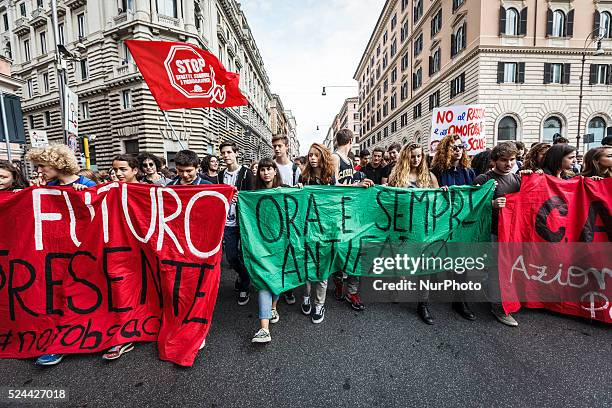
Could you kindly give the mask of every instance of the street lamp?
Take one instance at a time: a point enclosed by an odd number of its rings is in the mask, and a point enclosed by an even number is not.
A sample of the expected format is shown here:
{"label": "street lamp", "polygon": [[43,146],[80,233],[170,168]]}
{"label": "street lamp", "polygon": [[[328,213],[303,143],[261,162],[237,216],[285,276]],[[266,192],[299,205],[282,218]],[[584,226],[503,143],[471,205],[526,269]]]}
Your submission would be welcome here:
{"label": "street lamp", "polygon": [[578,124],[576,148],[579,152],[580,147],[581,129],[581,115],[582,111],[583,89],[584,70],[586,58],[586,52],[588,47],[595,42],[597,42],[597,48],[593,55],[598,56],[605,54],[605,51],[602,47],[602,36],[598,32],[596,37],[592,36],[599,30],[593,30],[586,39],[582,54],[581,72],[580,79],[579,108],[578,117]]}

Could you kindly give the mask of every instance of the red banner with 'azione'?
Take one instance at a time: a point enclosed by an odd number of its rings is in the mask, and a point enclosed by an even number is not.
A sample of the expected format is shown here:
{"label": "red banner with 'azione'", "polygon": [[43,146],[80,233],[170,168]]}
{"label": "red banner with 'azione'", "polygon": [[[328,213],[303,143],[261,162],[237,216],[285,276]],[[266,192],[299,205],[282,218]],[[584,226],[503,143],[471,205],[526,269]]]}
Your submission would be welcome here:
{"label": "red banner with 'azione'", "polygon": [[507,196],[506,208],[501,210],[499,228],[499,275],[502,298],[506,312],[516,312],[523,306],[533,308],[544,308],[566,314],[612,323],[612,196],[612,179],[597,181],[582,177],[577,177],[570,180],[562,180],[543,175],[532,175],[523,178],[521,191]]}
{"label": "red banner with 'azione'", "polygon": [[160,359],[190,367],[209,330],[219,285],[222,239],[227,209],[233,194],[232,186],[184,186],[164,188],[141,184],[110,183],[79,192],[69,187],[32,188],[16,193],[6,192],[0,194],[0,358],[26,358],[48,353],[89,353],[101,351],[126,342],[157,341]]}

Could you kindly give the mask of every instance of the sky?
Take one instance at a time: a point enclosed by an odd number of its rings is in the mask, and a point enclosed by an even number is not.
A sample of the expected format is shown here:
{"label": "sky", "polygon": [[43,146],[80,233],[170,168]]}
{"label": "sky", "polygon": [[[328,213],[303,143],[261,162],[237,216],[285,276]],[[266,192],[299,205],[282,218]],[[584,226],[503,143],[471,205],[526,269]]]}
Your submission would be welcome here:
{"label": "sky", "polygon": [[[358,96],[357,81],[352,79],[384,4],[385,0],[241,0],[241,7],[245,14],[262,57],[270,82],[271,92],[279,95],[285,110],[292,110],[297,122],[297,130],[301,154],[305,154],[312,143],[323,141],[332,122],[347,97]],[[346,88],[327,88],[327,96],[321,96],[323,86],[339,86],[353,86]]]}

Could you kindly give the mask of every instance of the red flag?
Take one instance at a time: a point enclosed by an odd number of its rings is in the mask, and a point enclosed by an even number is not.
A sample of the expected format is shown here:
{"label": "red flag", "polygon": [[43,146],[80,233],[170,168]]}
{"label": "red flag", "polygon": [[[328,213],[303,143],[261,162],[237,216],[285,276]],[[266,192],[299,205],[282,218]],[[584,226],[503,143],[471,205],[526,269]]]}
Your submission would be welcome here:
{"label": "red flag", "polygon": [[248,102],[239,89],[239,74],[228,72],[217,58],[212,54],[190,44],[178,42],[125,40],[134,59],[160,108],[164,110],[186,108],[219,107],[246,106]]}

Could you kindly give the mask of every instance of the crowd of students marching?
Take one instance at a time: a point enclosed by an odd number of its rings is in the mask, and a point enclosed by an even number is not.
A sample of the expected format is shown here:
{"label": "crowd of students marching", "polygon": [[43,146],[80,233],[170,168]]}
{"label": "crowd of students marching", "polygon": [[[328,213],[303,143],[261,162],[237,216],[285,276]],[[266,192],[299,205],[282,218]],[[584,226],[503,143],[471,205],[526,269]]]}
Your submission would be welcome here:
{"label": "crowd of students marching", "polygon": [[[470,159],[463,141],[458,135],[447,135],[439,144],[432,161],[419,143],[410,143],[403,146],[394,143],[385,150],[375,147],[372,152],[363,149],[357,158],[350,153],[354,137],[350,130],[342,129],[335,136],[336,152],[318,143],[311,144],[307,157],[288,158],[288,137],[281,135],[273,137],[274,157],[264,158],[248,167],[238,163],[238,147],[232,142],[224,142],[219,146],[220,156],[209,155],[200,160],[195,152],[188,150],[179,151],[175,157],[175,169],[169,169],[161,159],[150,153],[144,153],[134,156],[125,154],[114,157],[109,171],[94,172],[80,169],[74,153],[64,144],[30,151],[27,157],[37,168],[36,176],[28,181],[18,165],[0,160],[0,190],[18,191],[31,185],[70,186],[80,190],[105,182],[147,183],[163,186],[182,185],[225,184],[234,186],[239,191],[310,185],[339,185],[348,187],[365,188],[378,184],[406,188],[447,188],[454,185],[481,185],[492,179],[496,181],[494,196],[491,240],[497,240],[497,220],[499,209],[506,205],[505,194],[519,192],[522,174],[543,173],[559,178],[588,177],[597,180],[612,177],[612,136],[602,139],[602,146],[591,149],[578,161],[576,149],[560,136],[552,143],[534,143],[527,152],[522,142],[502,142]],[[224,253],[229,264],[237,273],[235,287],[238,305],[246,305],[250,299],[250,278],[244,264],[240,243],[240,227],[237,221],[235,196],[228,211],[224,234]],[[316,324],[324,321],[327,281],[305,283],[301,293],[301,311]],[[255,343],[271,342],[270,325],[280,320],[277,306],[280,297],[262,289],[258,294],[260,328],[251,340]],[[353,309],[362,312],[365,308],[359,296],[359,277],[333,274],[333,296],[338,300],[346,300]],[[424,292],[416,312],[427,325],[435,323],[428,302],[428,294]],[[518,326],[513,316],[506,314],[500,304],[491,304],[491,311],[497,320],[508,326]],[[112,347],[103,355],[103,359],[114,360],[134,348],[133,342]],[[451,307],[468,321],[476,318],[466,302],[457,300]],[[38,358],[37,365],[55,365],[63,359],[62,354],[47,354]],[[283,293],[286,304],[296,304],[294,290]],[[499,291],[496,276],[489,277],[489,293]]]}

